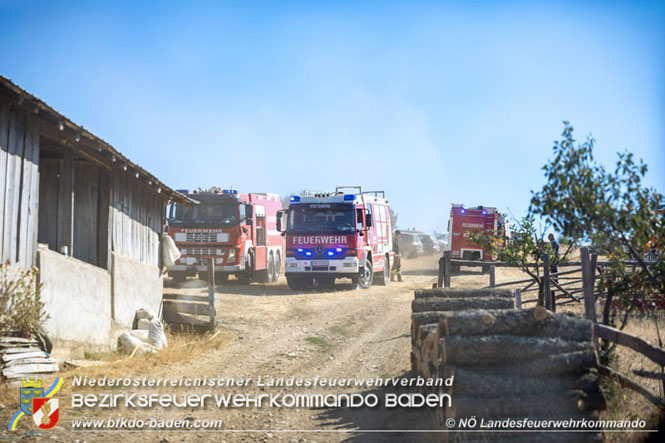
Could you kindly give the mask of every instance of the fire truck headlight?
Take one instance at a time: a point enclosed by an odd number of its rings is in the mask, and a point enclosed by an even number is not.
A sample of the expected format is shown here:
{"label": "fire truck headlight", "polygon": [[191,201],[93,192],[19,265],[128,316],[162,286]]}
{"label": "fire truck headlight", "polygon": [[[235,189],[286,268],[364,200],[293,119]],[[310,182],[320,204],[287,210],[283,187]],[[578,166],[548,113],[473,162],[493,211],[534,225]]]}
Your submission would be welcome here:
{"label": "fire truck headlight", "polygon": [[298,266],[298,264],[296,263],[287,263],[287,267],[290,268],[297,268]]}
{"label": "fire truck headlight", "polygon": [[231,262],[235,260],[236,256],[236,249],[230,249],[228,258],[229,262]]}

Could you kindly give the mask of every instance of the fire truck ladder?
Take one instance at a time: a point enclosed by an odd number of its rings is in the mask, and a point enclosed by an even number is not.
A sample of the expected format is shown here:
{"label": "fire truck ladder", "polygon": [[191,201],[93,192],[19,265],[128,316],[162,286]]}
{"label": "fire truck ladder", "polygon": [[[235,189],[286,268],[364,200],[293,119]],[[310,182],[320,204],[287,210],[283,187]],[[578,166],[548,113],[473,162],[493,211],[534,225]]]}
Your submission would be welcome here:
{"label": "fire truck ladder", "polygon": [[335,189],[335,194],[338,194],[343,193],[343,190],[348,189],[354,190],[356,194],[362,195],[362,191],[361,186],[337,186]]}
{"label": "fire truck ladder", "polygon": [[372,195],[375,197],[379,197],[385,199],[385,191],[366,191],[362,193],[363,195],[367,194],[368,195]]}

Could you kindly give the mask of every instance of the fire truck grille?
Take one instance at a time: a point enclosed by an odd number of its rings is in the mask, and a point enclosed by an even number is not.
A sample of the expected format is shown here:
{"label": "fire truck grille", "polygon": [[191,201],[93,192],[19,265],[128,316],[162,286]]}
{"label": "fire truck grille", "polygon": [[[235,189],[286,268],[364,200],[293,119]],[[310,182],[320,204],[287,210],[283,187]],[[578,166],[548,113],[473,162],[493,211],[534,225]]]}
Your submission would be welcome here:
{"label": "fire truck grille", "polygon": [[200,233],[186,233],[186,242],[195,242],[206,243],[217,242],[217,232],[202,232]]}
{"label": "fire truck grille", "polygon": [[216,254],[216,250],[214,249],[182,249],[183,255],[214,255]]}

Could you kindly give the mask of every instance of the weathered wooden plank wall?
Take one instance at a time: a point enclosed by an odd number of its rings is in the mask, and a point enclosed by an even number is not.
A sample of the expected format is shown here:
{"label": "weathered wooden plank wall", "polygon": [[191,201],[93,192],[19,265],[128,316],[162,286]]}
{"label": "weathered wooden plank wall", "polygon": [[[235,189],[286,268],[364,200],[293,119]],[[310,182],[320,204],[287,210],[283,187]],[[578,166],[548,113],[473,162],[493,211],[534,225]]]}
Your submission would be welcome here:
{"label": "weathered wooden plank wall", "polygon": [[75,186],[74,213],[74,235],[73,256],[88,263],[98,265],[98,256],[97,245],[99,209],[99,176],[100,172],[98,167],[88,162],[82,161],[76,161],[74,167]]}
{"label": "weathered wooden plank wall", "polygon": [[3,243],[4,245],[4,216],[5,196],[7,181],[7,172],[8,150],[10,110],[11,108],[9,102],[0,101],[0,187],[0,258],[3,262],[5,261]]}
{"label": "weathered wooden plank wall", "polygon": [[40,158],[39,212],[38,235],[38,242],[49,245],[49,249],[58,250],[59,246],[58,239],[58,220],[59,172],[61,168],[62,159]]}
{"label": "weathered wooden plank wall", "polygon": [[137,261],[141,263],[159,266],[159,237],[161,230],[161,217],[163,205],[162,196],[151,190],[145,185],[137,180],[121,168],[116,168],[113,176],[111,218],[113,251],[123,256]]}
{"label": "weathered wooden plank wall", "polygon": [[3,262],[8,260],[22,268],[28,268],[34,264],[36,243],[37,213],[39,144],[39,134],[33,118],[6,100],[0,98],[0,260]]}

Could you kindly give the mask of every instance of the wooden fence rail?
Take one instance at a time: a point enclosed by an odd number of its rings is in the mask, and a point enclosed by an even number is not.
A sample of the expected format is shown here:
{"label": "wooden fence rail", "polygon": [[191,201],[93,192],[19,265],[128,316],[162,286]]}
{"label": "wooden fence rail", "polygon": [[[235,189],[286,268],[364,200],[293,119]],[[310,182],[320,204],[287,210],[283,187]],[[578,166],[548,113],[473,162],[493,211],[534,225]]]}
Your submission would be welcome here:
{"label": "wooden fence rail", "polygon": [[665,351],[662,349],[654,346],[637,336],[602,324],[595,324],[595,334],[598,338],[624,346],[628,347],[644,355],[654,362],[661,366],[665,366]]}
{"label": "wooden fence rail", "polygon": [[[601,294],[596,291],[595,284],[603,271],[612,262],[598,261],[597,253],[591,254],[588,247],[581,247],[580,252],[580,262],[557,263],[558,268],[575,268],[569,270],[550,273],[549,256],[543,255],[543,262],[538,265],[543,269],[542,281],[545,306],[548,310],[555,311],[558,300],[565,299],[560,305],[584,301],[584,317],[594,323],[594,343],[597,348],[599,339],[629,348],[645,356],[663,368],[665,367],[665,351],[632,334],[598,323],[596,309],[596,300]],[[452,259],[450,251],[445,251],[439,262],[438,287],[451,288],[451,270],[460,266],[480,267],[489,268],[489,287],[494,288],[527,284],[525,287],[514,289],[514,304],[517,309],[522,309],[526,305],[537,302],[538,298],[524,299],[523,295],[528,292],[540,290],[533,278],[507,282],[496,283],[495,271],[497,267],[516,267],[505,262],[483,262]],[[622,374],[616,372],[605,366],[599,366],[600,373],[615,379],[623,386],[638,392],[654,404],[665,409],[665,401],[646,387]],[[635,375],[651,378],[665,378],[665,375],[637,369]],[[628,266],[638,266],[636,261],[623,262]],[[581,277],[569,275],[581,273]],[[535,266],[535,262],[528,265]]]}

